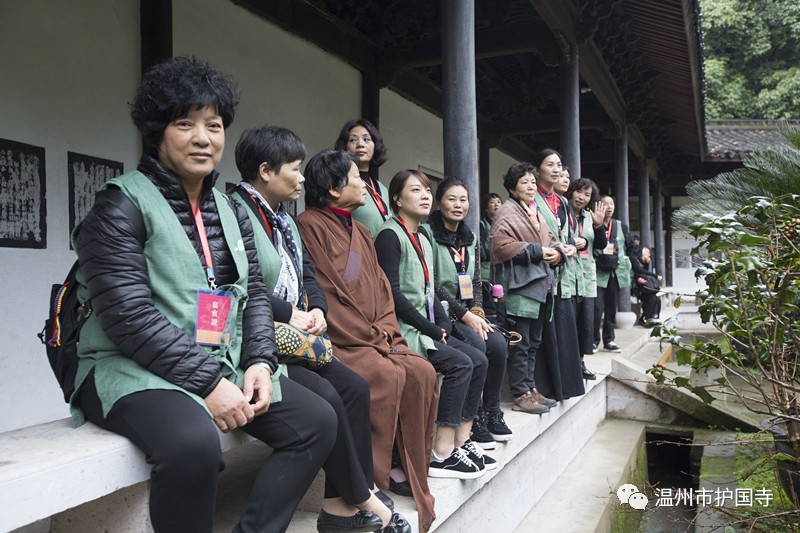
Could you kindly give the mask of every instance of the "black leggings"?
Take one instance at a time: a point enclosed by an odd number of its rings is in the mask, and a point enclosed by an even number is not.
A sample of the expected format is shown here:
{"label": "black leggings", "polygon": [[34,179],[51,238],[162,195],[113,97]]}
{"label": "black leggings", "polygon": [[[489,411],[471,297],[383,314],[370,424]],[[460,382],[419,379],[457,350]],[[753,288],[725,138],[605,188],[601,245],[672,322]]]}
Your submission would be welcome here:
{"label": "black leggings", "polygon": [[428,359],[436,371],[444,375],[441,386],[436,424],[456,427],[460,426],[462,420],[472,420],[476,417],[487,372],[488,362],[486,355],[477,349],[453,337],[449,337],[446,344],[433,341],[437,350],[428,350]]}
{"label": "black leggings", "polygon": [[289,377],[320,396],[332,406],[337,415],[338,424],[337,439],[332,451],[323,465],[326,474],[324,498],[332,498],[340,496],[348,503],[352,505],[366,501],[371,496],[370,489],[373,484],[373,473],[370,416],[370,396],[369,385],[366,380],[336,359],[315,372],[298,365],[288,365]]}
{"label": "black leggings", "polygon": [[[217,427],[203,407],[187,394],[172,390],[144,390],[119,399],[105,418],[92,378],[83,384],[78,402],[89,420],[99,426],[128,438],[145,453],[147,462],[152,465],[150,491],[150,517],[155,533],[211,533],[213,521],[218,475],[224,466]],[[336,436],[336,414],[329,404],[315,394],[287,378],[280,377],[283,401],[270,406],[269,410],[241,429],[271,447],[273,452],[262,467],[251,490],[245,509],[234,531],[238,533],[286,531],[297,506],[333,447]]]}
{"label": "black leggings", "polygon": [[507,353],[507,344],[504,337],[497,331],[490,332],[486,341],[477,333],[461,322],[453,322],[453,334],[463,341],[485,354],[488,360],[488,367],[483,388],[482,406],[484,411],[488,413],[495,412],[500,409],[500,393],[506,369]]}

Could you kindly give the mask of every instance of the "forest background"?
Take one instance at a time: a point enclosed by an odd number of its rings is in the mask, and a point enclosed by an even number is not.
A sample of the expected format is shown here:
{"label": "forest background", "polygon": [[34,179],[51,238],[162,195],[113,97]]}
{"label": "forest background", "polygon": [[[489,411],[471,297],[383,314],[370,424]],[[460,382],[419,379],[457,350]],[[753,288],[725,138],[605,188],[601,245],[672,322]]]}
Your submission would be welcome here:
{"label": "forest background", "polygon": [[701,0],[706,85],[706,119],[781,119],[800,118],[800,2],[796,0]]}

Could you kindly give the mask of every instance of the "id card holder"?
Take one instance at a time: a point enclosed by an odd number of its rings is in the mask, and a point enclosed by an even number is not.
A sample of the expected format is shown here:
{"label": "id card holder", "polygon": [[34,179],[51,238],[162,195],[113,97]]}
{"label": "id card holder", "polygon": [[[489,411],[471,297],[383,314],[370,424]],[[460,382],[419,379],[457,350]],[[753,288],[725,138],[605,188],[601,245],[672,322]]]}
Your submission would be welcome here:
{"label": "id card holder", "polygon": [[459,293],[462,300],[470,300],[474,298],[472,280],[468,273],[464,272],[460,272],[458,276]]}
{"label": "id card holder", "polygon": [[434,306],[434,297],[432,291],[426,291],[426,296],[428,311],[428,318],[431,323],[435,323]]}
{"label": "id card holder", "polygon": [[603,250],[603,254],[608,255],[613,255],[616,253],[615,246],[613,243],[609,243]]}
{"label": "id card holder", "polygon": [[228,346],[230,342],[236,315],[234,311],[236,299],[232,292],[223,290],[197,289],[197,318],[195,328],[195,342],[202,345],[213,346]]}
{"label": "id card holder", "polygon": [[589,257],[589,250],[588,246],[584,249],[579,251],[579,257],[582,259],[588,259]]}

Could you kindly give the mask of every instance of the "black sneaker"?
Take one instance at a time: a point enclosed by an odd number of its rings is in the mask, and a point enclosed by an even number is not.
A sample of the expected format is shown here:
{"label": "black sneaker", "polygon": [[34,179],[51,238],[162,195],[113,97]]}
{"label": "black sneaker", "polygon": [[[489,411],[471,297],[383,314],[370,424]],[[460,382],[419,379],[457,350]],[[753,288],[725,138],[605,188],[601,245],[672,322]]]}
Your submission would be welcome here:
{"label": "black sneaker", "polygon": [[598,351],[598,345],[599,344],[595,343],[593,345],[593,353],[597,353]]}
{"label": "black sneaker", "polygon": [[473,441],[479,446],[485,450],[491,450],[497,446],[492,434],[488,431],[486,416],[481,410],[476,418],[473,422],[471,436],[471,440]]}
{"label": "black sneaker", "polygon": [[623,351],[622,350],[617,344],[612,341],[612,342],[608,343],[604,345],[604,351],[616,353],[620,353]]}
{"label": "black sneaker", "polygon": [[494,412],[491,412],[486,415],[488,430],[495,441],[501,442],[510,441],[513,437],[513,433],[504,421],[504,414],[500,409]]}
{"label": "black sneaker", "polygon": [[493,458],[483,453],[480,447],[476,445],[473,441],[468,441],[460,448],[465,451],[470,459],[476,464],[480,466],[481,464],[487,470],[492,470],[498,467],[497,461]]}
{"label": "black sneaker", "polygon": [[450,456],[445,459],[440,461],[435,458],[430,462],[429,471],[428,473],[429,477],[438,478],[472,479],[480,477],[485,474],[485,468],[482,468],[470,459],[465,451],[461,448],[457,447],[453,451]]}

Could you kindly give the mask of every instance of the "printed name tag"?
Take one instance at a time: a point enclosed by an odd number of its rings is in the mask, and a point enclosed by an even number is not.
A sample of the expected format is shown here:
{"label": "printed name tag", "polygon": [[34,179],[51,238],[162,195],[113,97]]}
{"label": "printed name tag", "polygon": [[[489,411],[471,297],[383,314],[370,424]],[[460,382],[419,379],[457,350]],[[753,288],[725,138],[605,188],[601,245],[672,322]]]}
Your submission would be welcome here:
{"label": "printed name tag", "polygon": [[584,250],[579,251],[579,257],[582,259],[587,259],[589,256],[589,250],[587,245],[587,248],[583,249]]}
{"label": "printed name tag", "polygon": [[197,317],[195,331],[195,341],[199,344],[213,346],[226,346],[230,343],[231,333],[233,329],[231,322],[235,317],[235,313],[230,313],[234,306],[235,298],[231,292],[222,290],[197,289]]}
{"label": "printed name tag", "polygon": [[428,317],[430,322],[436,324],[435,318],[434,311],[434,298],[432,293],[429,290],[426,295],[428,310]]}
{"label": "printed name tag", "polygon": [[616,253],[615,246],[613,243],[609,243],[603,250],[603,254],[608,255],[613,255]]}
{"label": "printed name tag", "polygon": [[459,293],[462,300],[470,300],[474,298],[473,291],[472,280],[468,273],[464,272],[458,274]]}

